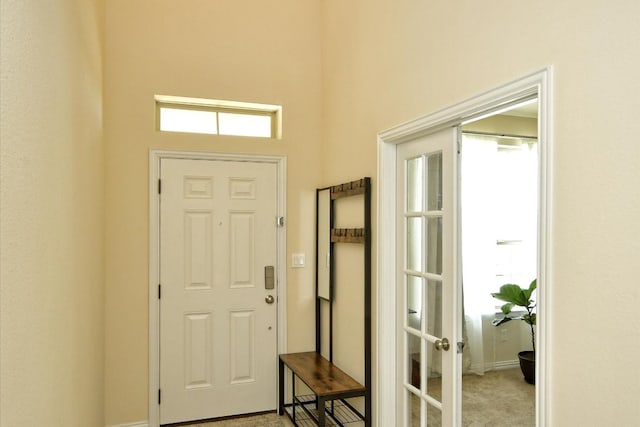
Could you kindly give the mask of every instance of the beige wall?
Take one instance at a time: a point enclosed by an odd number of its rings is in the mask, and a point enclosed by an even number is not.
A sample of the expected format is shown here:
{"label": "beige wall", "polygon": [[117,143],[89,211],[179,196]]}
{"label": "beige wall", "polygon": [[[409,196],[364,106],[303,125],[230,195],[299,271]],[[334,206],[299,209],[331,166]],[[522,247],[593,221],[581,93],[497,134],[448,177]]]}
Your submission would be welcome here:
{"label": "beige wall", "polygon": [[[532,349],[530,326],[522,321],[513,321],[503,324],[498,327],[494,326],[491,322],[495,319],[495,315],[482,315],[482,324],[483,354],[486,369],[492,369],[495,365],[498,369],[506,363],[518,366],[518,352]],[[471,359],[471,363],[475,362]]]}
{"label": "beige wall", "polygon": [[[304,252],[313,260],[313,188],[370,175],[376,190],[376,133],[399,123],[443,108],[550,64],[554,66],[554,158],[551,314],[551,419],[553,425],[624,425],[639,419],[640,375],[634,367],[640,354],[639,291],[640,192],[640,145],[635,143],[640,126],[634,115],[640,110],[638,2],[556,1],[494,3],[473,1],[344,0],[263,2],[258,0],[204,1],[106,2],[105,56],[101,56],[102,2],[62,0],[47,2],[1,0],[0,205],[0,376],[0,425],[101,426],[119,423],[147,420],[148,258],[148,150],[154,148],[283,154],[288,156],[287,253]],[[248,139],[155,133],[153,129],[153,95],[158,93],[283,104],[285,137],[279,142],[259,142]],[[289,351],[313,347],[313,269],[288,269]],[[102,142],[102,96],[105,107],[105,146]],[[340,273],[358,283],[360,272]],[[338,344],[349,341],[349,331],[336,337]],[[607,314],[607,323],[588,310]],[[350,248],[343,257],[358,257]],[[106,83],[102,92],[102,62]],[[348,367],[353,357],[343,356]]]}
{"label": "beige wall", "polygon": [[0,423],[3,427],[26,426],[86,427],[103,425],[104,300],[103,263],[103,226],[102,61],[103,6],[101,1],[17,1],[1,0],[0,5],[0,94],[0,282]]}
{"label": "beige wall", "polygon": [[[324,53],[325,157],[334,160],[326,164],[325,180],[338,182],[356,175],[371,174],[376,189],[376,133],[403,122],[436,111],[550,65],[554,65],[554,105],[552,272],[550,319],[552,330],[549,344],[552,348],[550,416],[553,425],[627,425],[639,419],[640,373],[635,367],[640,356],[640,322],[636,312],[640,298],[638,254],[640,250],[640,193],[637,188],[640,177],[640,123],[636,117],[640,107],[640,58],[637,54],[640,32],[637,22],[640,8],[638,1],[551,1],[526,2],[371,0],[328,0],[324,1]],[[358,162],[343,153],[357,153]],[[594,315],[593,309],[607,316]]]}
{"label": "beige wall", "polygon": [[[111,0],[106,5],[105,102],[107,175],[106,182],[106,425],[146,420],[148,416],[148,351],[148,161],[150,148],[223,152],[254,152],[287,156],[287,267],[292,253],[307,253],[307,268],[287,269],[288,303],[289,322],[289,350],[313,349],[313,272],[315,189],[320,180],[321,110],[320,3],[287,0],[274,3],[257,0],[212,1],[192,0],[184,1],[162,0],[151,2]],[[174,95],[278,104],[283,105],[283,139],[278,141],[236,137],[159,133],[154,130],[154,94]]]}

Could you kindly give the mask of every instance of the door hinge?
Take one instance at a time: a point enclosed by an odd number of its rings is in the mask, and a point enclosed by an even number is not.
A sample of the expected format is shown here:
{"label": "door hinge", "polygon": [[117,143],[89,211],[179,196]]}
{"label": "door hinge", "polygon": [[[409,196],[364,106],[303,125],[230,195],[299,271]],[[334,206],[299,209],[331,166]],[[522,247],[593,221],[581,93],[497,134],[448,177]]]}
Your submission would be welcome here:
{"label": "door hinge", "polygon": [[161,284],[159,284],[158,287],[158,299],[161,299]]}
{"label": "door hinge", "polygon": [[162,390],[158,389],[158,403],[160,406],[161,402],[161,391]]}
{"label": "door hinge", "polygon": [[158,179],[158,194],[161,194],[161,179]]}
{"label": "door hinge", "polygon": [[280,216],[276,218],[276,226],[279,227],[284,227],[285,223],[285,218],[281,216]]}

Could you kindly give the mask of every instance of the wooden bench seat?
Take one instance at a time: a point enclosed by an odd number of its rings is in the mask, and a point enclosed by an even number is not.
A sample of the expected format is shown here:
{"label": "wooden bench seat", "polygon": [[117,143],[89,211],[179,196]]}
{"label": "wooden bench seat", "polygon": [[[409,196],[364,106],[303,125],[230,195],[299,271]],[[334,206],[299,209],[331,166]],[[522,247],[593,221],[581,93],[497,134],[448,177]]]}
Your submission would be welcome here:
{"label": "wooden bench seat", "polygon": [[[365,396],[366,388],[318,353],[314,352],[301,352],[303,353],[281,354],[279,361],[279,414],[283,415],[285,406],[284,399],[284,366],[291,370],[293,378],[297,377],[306,384],[315,396],[317,408],[324,408],[327,401],[352,397]],[[325,427],[325,411],[318,410],[315,420],[320,427]],[[296,426],[295,413],[295,404],[304,404],[296,398],[294,387],[292,400],[293,412],[292,420]]]}

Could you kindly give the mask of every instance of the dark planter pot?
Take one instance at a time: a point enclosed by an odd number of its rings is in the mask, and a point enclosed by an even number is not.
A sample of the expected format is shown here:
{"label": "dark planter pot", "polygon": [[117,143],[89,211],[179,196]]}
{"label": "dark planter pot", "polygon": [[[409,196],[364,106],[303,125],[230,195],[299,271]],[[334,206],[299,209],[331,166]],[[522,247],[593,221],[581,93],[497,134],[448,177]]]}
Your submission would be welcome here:
{"label": "dark planter pot", "polygon": [[524,376],[525,381],[530,384],[535,384],[535,351],[523,351],[518,354],[521,370]]}

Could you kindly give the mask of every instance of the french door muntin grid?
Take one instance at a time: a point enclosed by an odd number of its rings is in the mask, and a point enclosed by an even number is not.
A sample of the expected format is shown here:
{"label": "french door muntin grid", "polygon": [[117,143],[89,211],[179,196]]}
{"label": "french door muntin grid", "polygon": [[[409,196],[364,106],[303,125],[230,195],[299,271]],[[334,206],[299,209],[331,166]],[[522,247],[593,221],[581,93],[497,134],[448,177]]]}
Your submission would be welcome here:
{"label": "french door muntin grid", "polygon": [[[441,421],[442,405],[442,385],[439,378],[433,378],[433,372],[441,374],[441,353],[434,350],[434,343],[442,336],[442,308],[441,303],[442,281],[442,152],[431,152],[406,160],[405,169],[404,233],[406,239],[403,281],[404,297],[404,381],[405,396],[404,401],[405,425],[414,425],[417,420],[420,426],[431,425],[439,425]],[[413,371],[419,366],[419,376]],[[419,411],[414,406],[417,402],[420,406]]]}

